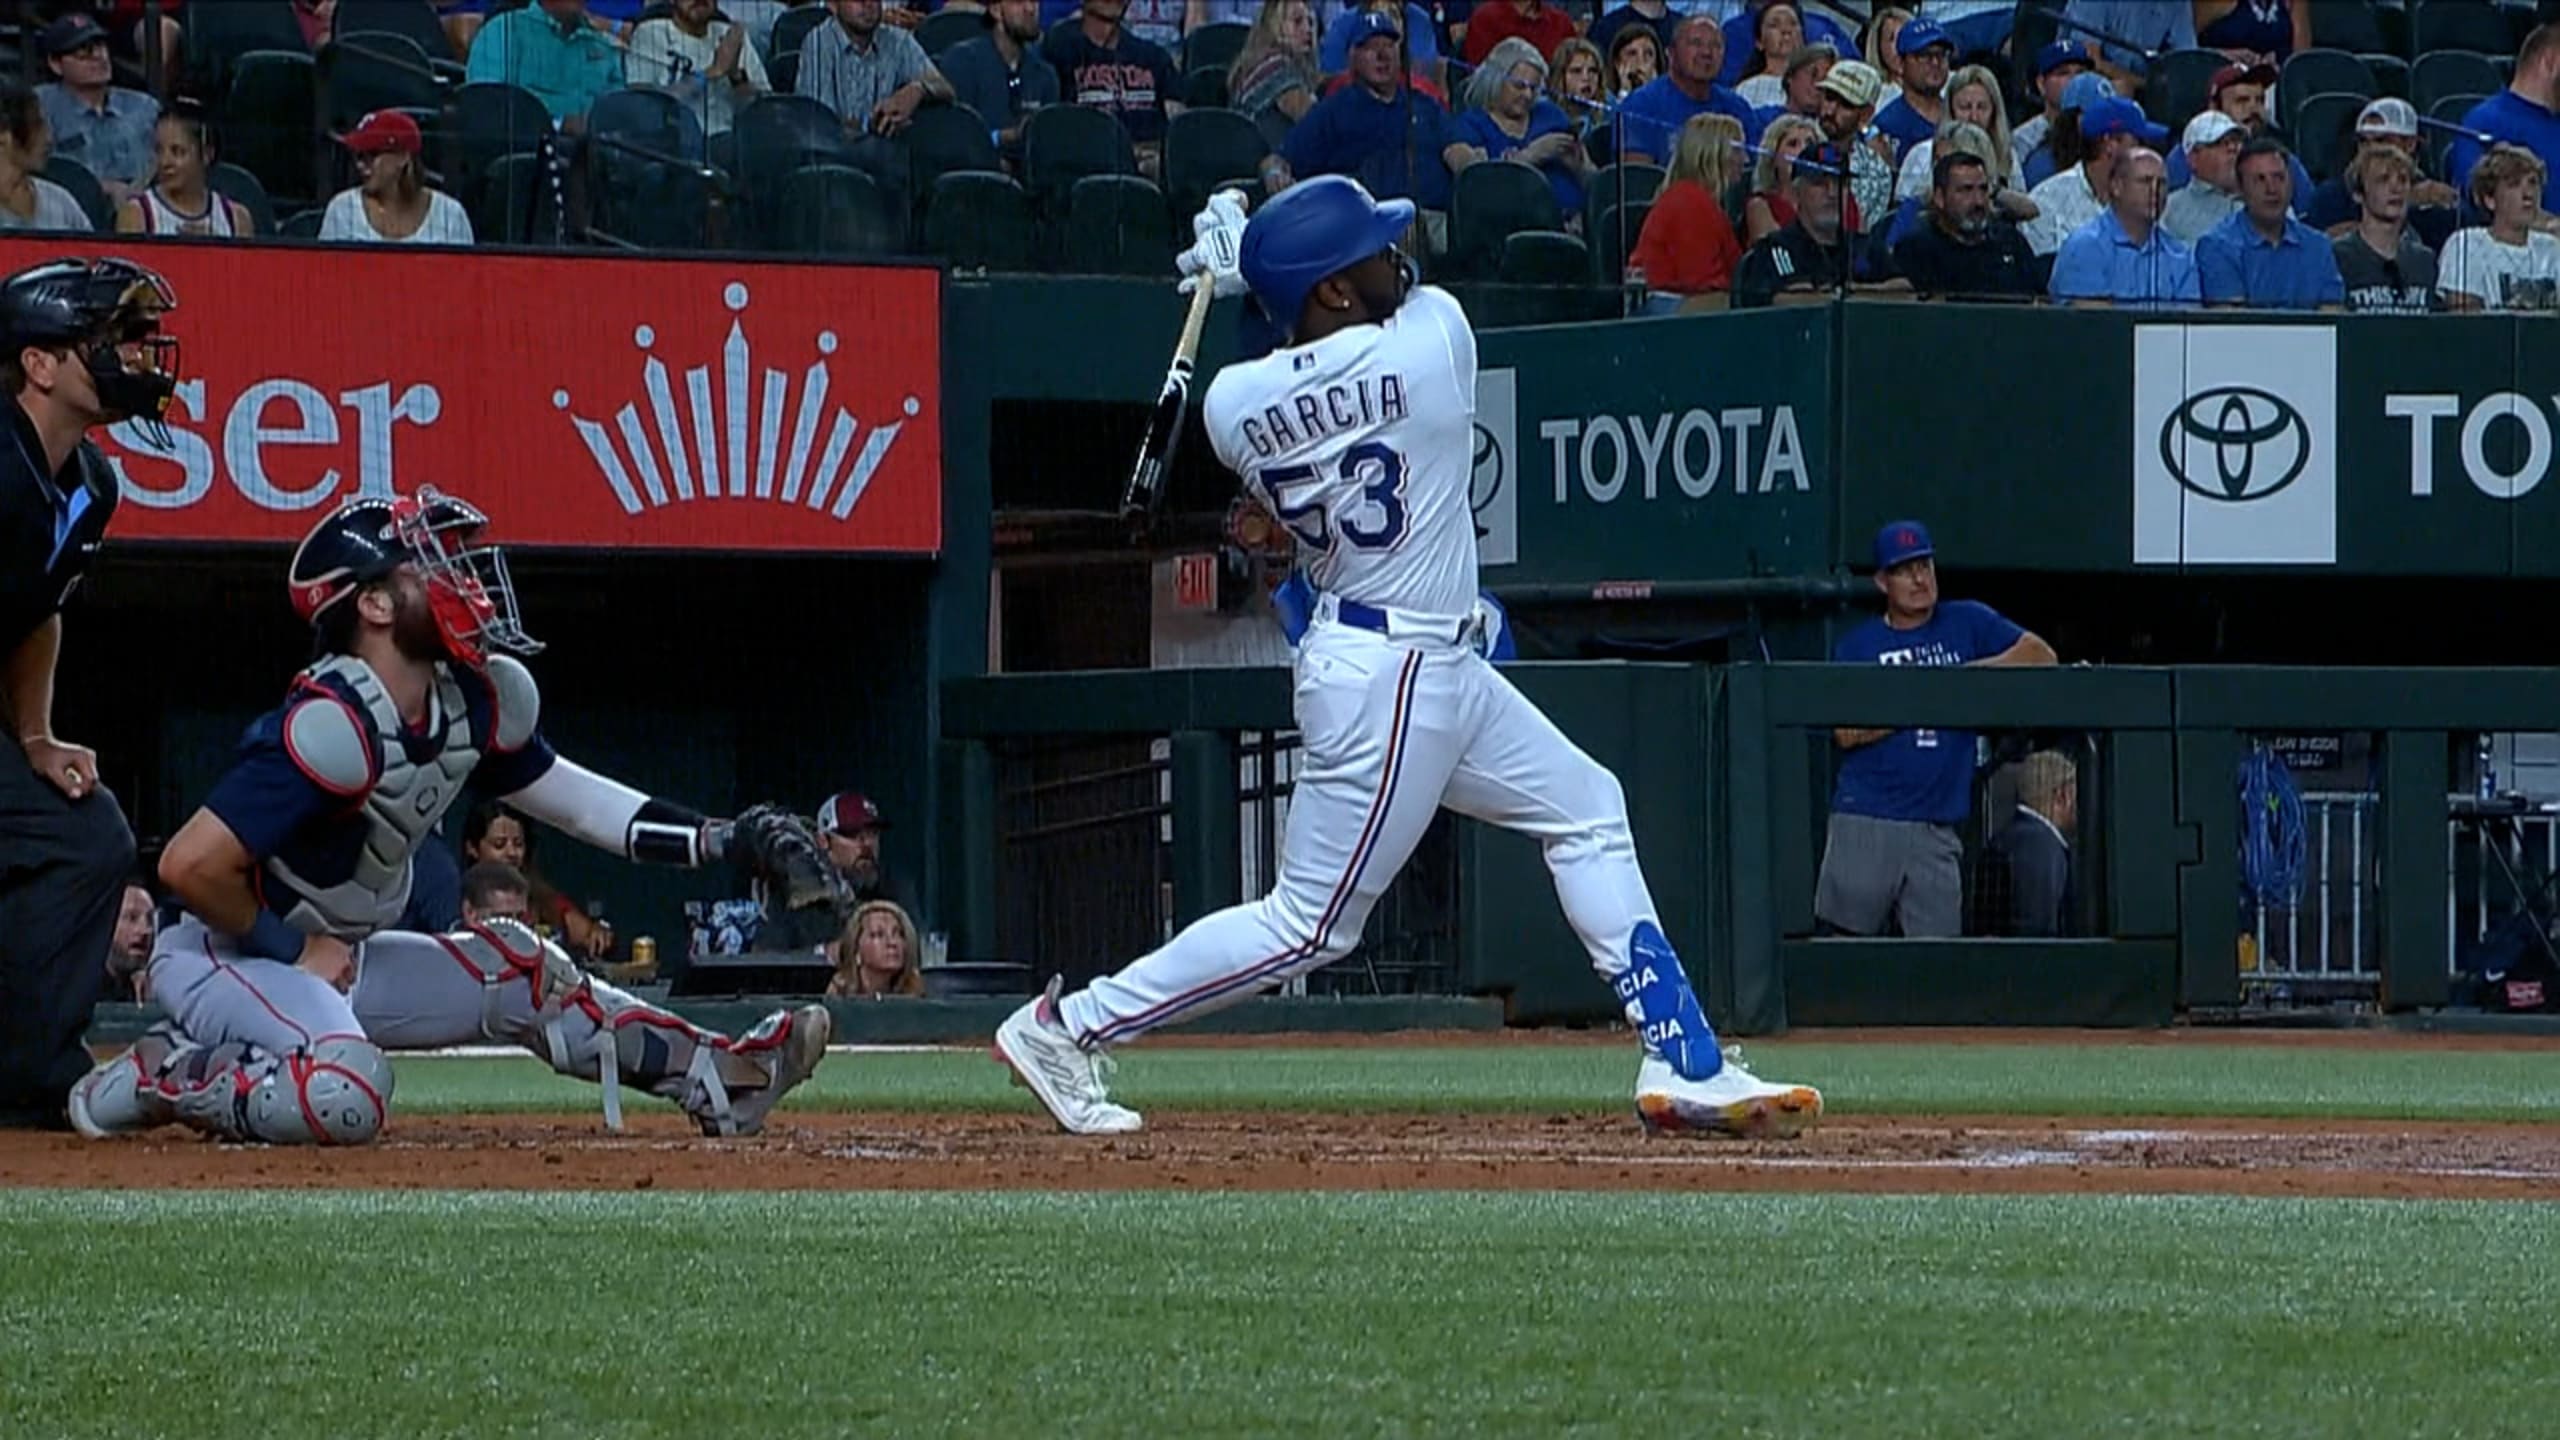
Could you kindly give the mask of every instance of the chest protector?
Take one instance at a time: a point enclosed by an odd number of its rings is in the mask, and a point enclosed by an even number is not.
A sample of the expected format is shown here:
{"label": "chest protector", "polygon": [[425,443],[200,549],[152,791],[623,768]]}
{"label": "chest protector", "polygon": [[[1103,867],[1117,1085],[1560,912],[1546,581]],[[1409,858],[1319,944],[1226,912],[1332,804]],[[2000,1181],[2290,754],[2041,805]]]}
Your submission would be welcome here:
{"label": "chest protector", "polygon": [[285,887],[297,900],[283,914],[287,922],[303,932],[357,939],[394,926],[407,906],[411,887],[410,858],[459,797],[483,750],[474,736],[463,691],[449,673],[439,669],[433,694],[439,743],[427,761],[414,761],[400,739],[402,723],[395,704],[369,666],[351,657],[336,655],[302,672],[308,680],[334,679],[344,685],[371,722],[375,776],[357,802],[364,822],[349,878],[325,887],[301,876],[277,857],[264,862],[268,879]]}

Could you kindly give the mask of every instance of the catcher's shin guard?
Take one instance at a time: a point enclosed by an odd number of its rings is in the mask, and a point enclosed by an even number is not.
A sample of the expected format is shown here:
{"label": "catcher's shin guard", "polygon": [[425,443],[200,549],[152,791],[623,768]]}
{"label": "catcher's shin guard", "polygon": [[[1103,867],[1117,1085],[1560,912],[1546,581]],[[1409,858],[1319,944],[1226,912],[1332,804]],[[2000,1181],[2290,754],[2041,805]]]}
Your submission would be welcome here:
{"label": "catcher's shin guard", "polygon": [[327,1036],[293,1053],[280,1055],[238,1042],[212,1047],[181,1043],[160,1067],[155,1089],[176,1122],[228,1139],[284,1144],[357,1145],[374,1139],[386,1119],[394,1081],[387,1055],[359,1036]]}

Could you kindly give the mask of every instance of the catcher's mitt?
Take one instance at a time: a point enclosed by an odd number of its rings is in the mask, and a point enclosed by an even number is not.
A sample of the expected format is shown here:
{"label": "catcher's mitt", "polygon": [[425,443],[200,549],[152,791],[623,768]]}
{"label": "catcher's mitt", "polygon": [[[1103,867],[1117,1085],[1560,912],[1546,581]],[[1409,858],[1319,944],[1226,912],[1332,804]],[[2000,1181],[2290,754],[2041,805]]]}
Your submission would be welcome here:
{"label": "catcher's mitt", "polygon": [[749,866],[777,891],[786,909],[835,902],[845,885],[827,858],[824,845],[809,822],[773,804],[758,804],[742,812],[732,823],[730,850],[746,857]]}

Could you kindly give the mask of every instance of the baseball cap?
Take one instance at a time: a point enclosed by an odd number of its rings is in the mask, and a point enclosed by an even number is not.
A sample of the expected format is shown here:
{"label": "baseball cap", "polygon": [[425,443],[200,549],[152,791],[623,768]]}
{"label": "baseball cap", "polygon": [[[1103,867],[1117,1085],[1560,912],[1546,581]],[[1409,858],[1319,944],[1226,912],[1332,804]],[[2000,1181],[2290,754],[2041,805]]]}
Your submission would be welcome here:
{"label": "baseball cap", "polygon": [[2061,108],[2083,110],[2103,100],[2117,97],[2117,92],[2112,82],[2105,76],[2092,70],[2074,77],[2067,82],[2061,98]]}
{"label": "baseball cap", "polygon": [[2151,121],[2138,105],[2120,97],[2110,97],[2084,108],[2082,112],[2081,128],[2084,138],[2094,140],[2117,134],[2133,135],[2147,145],[2157,147],[2167,139],[2166,127]]}
{"label": "baseball cap", "polygon": [[2410,102],[2394,97],[2384,97],[2371,101],[2358,115],[2355,130],[2360,137],[2388,136],[2413,137],[2418,134],[2417,114]]}
{"label": "baseball cap", "polygon": [[56,19],[42,31],[41,41],[46,55],[58,56],[70,53],[91,44],[104,42],[107,38],[106,32],[92,15],[84,12],[73,12]]}
{"label": "baseball cap", "polygon": [[1915,559],[1934,556],[1934,548],[1931,536],[1925,525],[1915,520],[1897,520],[1882,527],[1876,534],[1873,550],[1875,566],[1880,572]]}
{"label": "baseball cap", "polygon": [[1882,89],[1882,77],[1873,66],[1858,60],[1843,60],[1832,68],[1818,85],[1819,89],[1854,107],[1874,105]]}
{"label": "baseball cap", "polygon": [[1924,17],[1908,21],[1897,34],[1895,49],[1899,56],[1911,56],[1931,47],[1943,46],[1952,52],[1955,47],[1952,39],[1944,28],[1935,21]]}
{"label": "baseball cap", "polygon": [[2223,67],[2214,74],[2209,89],[2210,98],[2217,101],[2222,91],[2230,85],[2241,83],[2250,83],[2265,86],[2273,85],[2278,79],[2278,71],[2273,65],[2262,63],[2253,65],[2234,62]]}
{"label": "baseball cap", "polygon": [[1801,152],[1794,163],[1794,177],[1797,182],[1812,180],[1840,181],[1846,179],[1852,171],[1848,153],[1836,144],[1825,143],[1810,147]]}
{"label": "baseball cap", "polygon": [[2234,134],[2243,132],[2243,127],[2228,115],[2215,109],[2198,112],[2186,125],[2181,138],[2181,148],[2190,151],[2212,145]]}
{"label": "baseball cap", "polygon": [[412,156],[420,155],[423,147],[422,132],[414,118],[397,110],[377,110],[364,115],[356,126],[337,139],[357,155],[376,155],[395,151]]}
{"label": "baseball cap", "polygon": [[1349,46],[1354,49],[1371,40],[1382,37],[1401,40],[1401,31],[1397,24],[1387,15],[1374,11],[1367,11],[1359,15],[1354,21],[1349,33]]}
{"label": "baseball cap", "polygon": [[873,800],[860,792],[844,791],[831,796],[820,806],[817,816],[817,828],[822,833],[850,835],[865,829],[889,827]]}
{"label": "baseball cap", "polygon": [[2066,65],[2077,64],[2088,67],[2093,65],[2092,57],[2082,45],[2068,40],[2058,40],[2048,44],[2037,52],[2035,73],[2040,78]]}

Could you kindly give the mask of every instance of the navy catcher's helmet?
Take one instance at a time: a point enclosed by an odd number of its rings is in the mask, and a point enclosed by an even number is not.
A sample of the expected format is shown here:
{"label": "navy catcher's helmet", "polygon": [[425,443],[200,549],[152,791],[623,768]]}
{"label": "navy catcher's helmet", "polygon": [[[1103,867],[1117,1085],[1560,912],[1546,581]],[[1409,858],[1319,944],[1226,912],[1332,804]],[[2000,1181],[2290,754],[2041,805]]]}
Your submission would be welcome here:
{"label": "navy catcher's helmet", "polygon": [[1415,205],[1405,200],[1376,201],[1362,185],[1348,177],[1328,175],[1300,182],[1264,203],[1247,223],[1240,253],[1240,270],[1263,313],[1283,334],[1293,338],[1306,298],[1321,281],[1393,248],[1415,219]]}
{"label": "navy catcher's helmet", "polygon": [[423,485],[413,496],[359,497],[346,501],[310,531],[295,552],[288,570],[289,593],[297,613],[314,626],[323,625],[333,607],[365,586],[380,581],[404,564],[415,566],[451,658],[478,669],[484,666],[491,648],[526,656],[543,648],[523,630],[503,551],[477,542],[489,519],[472,505]]}
{"label": "navy catcher's helmet", "polygon": [[[128,260],[110,257],[93,260],[66,258],[35,265],[0,280],[0,338],[14,353],[27,347],[76,350],[93,379],[99,401],[111,422],[131,419],[157,425],[165,415],[178,380],[178,341],[160,332],[160,318],[177,307],[173,291],[157,273]],[[120,347],[137,347],[139,359],[128,363]]]}

